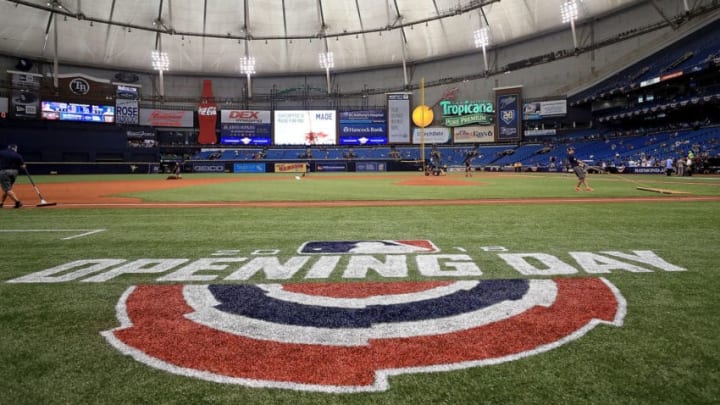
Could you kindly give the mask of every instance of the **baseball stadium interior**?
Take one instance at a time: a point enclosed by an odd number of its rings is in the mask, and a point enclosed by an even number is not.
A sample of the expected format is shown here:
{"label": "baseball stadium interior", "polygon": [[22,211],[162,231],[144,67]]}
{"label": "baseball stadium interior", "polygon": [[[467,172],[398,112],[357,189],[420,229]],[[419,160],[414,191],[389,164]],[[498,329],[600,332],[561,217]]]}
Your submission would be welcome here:
{"label": "baseball stadium interior", "polygon": [[421,171],[430,164],[442,168],[433,174],[464,170],[467,157],[473,151],[472,168],[478,171],[562,171],[566,147],[573,146],[577,156],[598,172],[664,174],[665,160],[693,156],[696,173],[720,173],[720,2],[716,0],[584,0],[531,2],[508,0],[285,1],[275,0],[213,1],[26,1],[0,1],[0,69],[0,145],[16,144],[35,173],[170,173],[178,164],[184,172],[274,172],[277,163],[305,163],[310,171]]}

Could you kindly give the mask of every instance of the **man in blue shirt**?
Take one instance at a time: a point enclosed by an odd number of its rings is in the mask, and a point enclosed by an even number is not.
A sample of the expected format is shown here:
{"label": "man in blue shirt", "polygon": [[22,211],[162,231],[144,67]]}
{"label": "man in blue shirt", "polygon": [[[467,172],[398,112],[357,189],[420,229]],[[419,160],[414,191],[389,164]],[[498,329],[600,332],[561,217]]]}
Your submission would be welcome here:
{"label": "man in blue shirt", "polygon": [[575,151],[573,147],[569,147],[567,150],[568,155],[567,160],[578,179],[578,182],[575,188],[576,191],[581,191],[580,187],[582,184],[585,188],[585,191],[594,191],[588,184],[586,178],[586,173],[584,168],[585,164],[580,160],[576,158],[574,153]]}
{"label": "man in blue shirt", "polygon": [[12,190],[20,169],[25,167],[25,163],[21,155],[17,153],[17,145],[10,144],[6,150],[0,150],[0,185],[3,191],[2,198],[0,201],[0,207],[2,207],[8,195],[15,203],[14,208],[19,208],[24,206]]}

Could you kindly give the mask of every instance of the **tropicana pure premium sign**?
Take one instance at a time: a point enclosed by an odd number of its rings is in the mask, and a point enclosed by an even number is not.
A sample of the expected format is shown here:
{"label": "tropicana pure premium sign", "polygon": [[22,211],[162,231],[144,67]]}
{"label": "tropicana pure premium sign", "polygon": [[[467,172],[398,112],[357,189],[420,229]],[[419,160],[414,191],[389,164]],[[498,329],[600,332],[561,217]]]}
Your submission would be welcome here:
{"label": "tropicana pure premium sign", "polygon": [[444,100],[439,103],[442,109],[442,114],[444,118],[444,125],[448,127],[453,127],[462,126],[479,123],[480,124],[488,124],[492,123],[492,116],[496,113],[492,102],[483,100],[473,101],[453,102],[448,100]]}

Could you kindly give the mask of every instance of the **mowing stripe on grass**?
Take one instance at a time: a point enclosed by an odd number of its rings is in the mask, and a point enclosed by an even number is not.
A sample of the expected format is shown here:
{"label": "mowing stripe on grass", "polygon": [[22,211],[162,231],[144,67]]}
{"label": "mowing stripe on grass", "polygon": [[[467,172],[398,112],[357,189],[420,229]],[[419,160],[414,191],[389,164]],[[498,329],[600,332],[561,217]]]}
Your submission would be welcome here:
{"label": "mowing stripe on grass", "polygon": [[68,237],[60,238],[60,240],[70,240],[83,237],[102,232],[106,231],[106,229],[94,229],[90,230],[86,229],[9,229],[7,230],[0,230],[0,233],[22,233],[45,232],[82,232],[82,233],[74,235]]}

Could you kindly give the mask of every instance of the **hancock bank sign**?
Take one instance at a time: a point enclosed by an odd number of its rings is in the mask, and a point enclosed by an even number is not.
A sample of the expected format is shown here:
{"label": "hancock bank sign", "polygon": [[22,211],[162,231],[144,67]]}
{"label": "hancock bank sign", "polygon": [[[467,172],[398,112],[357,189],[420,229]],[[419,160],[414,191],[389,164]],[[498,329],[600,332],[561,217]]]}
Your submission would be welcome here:
{"label": "hancock bank sign", "polygon": [[439,104],[442,110],[442,114],[444,118],[443,124],[448,127],[452,127],[463,126],[473,124],[488,124],[492,123],[495,112],[494,106],[492,102],[483,100],[473,101],[453,102],[448,100],[442,100]]}
{"label": "hancock bank sign", "polygon": [[[69,282],[98,283],[138,274],[156,274],[159,284],[130,286],[115,304],[118,327],[101,332],[110,345],[145,365],[176,374],[215,382],[253,387],[343,393],[388,390],[393,375],[449,371],[498,364],[546,352],[585,335],[597,325],[621,326],[628,307],[620,291],[609,280],[597,276],[620,271],[638,273],[686,271],[649,250],[617,251],[571,251],[568,261],[547,253],[514,253],[500,246],[482,247],[483,252],[494,256],[526,278],[481,280],[483,265],[457,246],[452,253],[444,253],[430,240],[306,241],[288,258],[281,249],[218,251],[205,258],[82,259],[7,281],[11,283],[54,283]],[[338,276],[355,282],[328,282],[322,280]],[[217,283],[264,279],[265,283]],[[388,279],[381,282],[364,281],[368,277]],[[424,277],[419,281],[402,280],[417,275]],[[303,283],[282,282],[303,277]]]}

